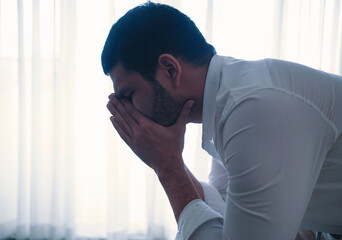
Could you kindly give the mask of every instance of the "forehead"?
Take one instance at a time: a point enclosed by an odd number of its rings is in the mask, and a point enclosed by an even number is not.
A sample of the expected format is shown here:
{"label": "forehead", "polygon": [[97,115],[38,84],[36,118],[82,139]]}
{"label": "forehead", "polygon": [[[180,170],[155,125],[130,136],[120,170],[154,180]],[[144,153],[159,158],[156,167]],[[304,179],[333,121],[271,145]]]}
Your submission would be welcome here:
{"label": "forehead", "polygon": [[125,92],[132,90],[138,90],[138,89],[146,91],[149,86],[147,82],[141,75],[136,72],[127,71],[122,65],[123,64],[117,64],[109,73],[113,83],[114,91],[117,95],[120,95]]}
{"label": "forehead", "polygon": [[125,85],[125,83],[127,79],[129,76],[128,72],[125,70],[121,64],[117,64],[109,73],[109,75],[113,83],[114,88],[114,92],[118,92],[123,86],[121,85]]}

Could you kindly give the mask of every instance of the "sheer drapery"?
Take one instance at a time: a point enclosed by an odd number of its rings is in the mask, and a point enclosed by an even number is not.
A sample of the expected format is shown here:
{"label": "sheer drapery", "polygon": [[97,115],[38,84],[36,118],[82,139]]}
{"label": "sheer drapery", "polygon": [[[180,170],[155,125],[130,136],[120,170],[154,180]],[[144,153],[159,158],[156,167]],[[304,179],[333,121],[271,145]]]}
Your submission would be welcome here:
{"label": "sheer drapery", "polygon": [[[176,224],[165,194],[153,173],[142,164],[120,139],[111,126],[106,108],[107,97],[112,90],[111,82],[102,72],[100,61],[101,50],[111,25],[129,9],[145,1],[139,0],[81,0],[0,0],[0,159],[0,239],[9,237],[39,239],[88,238],[129,239],[172,239],[176,231]],[[298,62],[338,74],[342,73],[341,58],[342,6],[339,0],[262,0],[258,1],[250,0],[235,1],[231,0],[168,0],[163,2],[174,6],[190,16],[210,42],[216,47],[219,54],[249,59],[275,57]],[[206,181],[210,164],[209,157],[200,149],[201,133],[200,125],[188,125],[184,154],[184,158],[188,166],[200,180]]]}
{"label": "sheer drapery", "polygon": [[22,1],[0,1],[1,16],[0,39],[0,86],[1,110],[0,193],[0,238],[8,237],[15,233],[16,238],[47,238],[52,235],[58,238],[69,235],[73,225],[74,214],[75,158],[74,110],[75,106],[75,57],[76,35],[75,1]]}

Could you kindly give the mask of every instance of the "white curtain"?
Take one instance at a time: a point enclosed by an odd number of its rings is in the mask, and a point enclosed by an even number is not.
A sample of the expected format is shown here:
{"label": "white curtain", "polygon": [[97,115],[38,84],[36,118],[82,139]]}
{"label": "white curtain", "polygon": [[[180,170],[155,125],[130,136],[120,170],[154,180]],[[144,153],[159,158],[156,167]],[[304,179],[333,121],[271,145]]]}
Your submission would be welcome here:
{"label": "white curtain", "polygon": [[[152,171],[142,164],[120,139],[109,122],[109,114],[106,109],[107,97],[112,90],[111,81],[102,73],[100,58],[103,45],[111,25],[128,10],[145,1],[141,0],[16,0],[0,0],[0,179],[0,239],[10,238],[23,239],[80,239],[84,238],[133,239],[172,239],[176,232],[176,224],[166,196]],[[294,61],[337,74],[342,74],[341,58],[342,52],[342,4],[338,0],[169,0],[161,2],[173,5],[191,17],[205,36],[216,48],[219,54],[248,59],[271,57]],[[200,180],[206,181],[210,166],[209,157],[200,149],[201,125],[190,124],[187,129],[184,158],[188,166]]]}

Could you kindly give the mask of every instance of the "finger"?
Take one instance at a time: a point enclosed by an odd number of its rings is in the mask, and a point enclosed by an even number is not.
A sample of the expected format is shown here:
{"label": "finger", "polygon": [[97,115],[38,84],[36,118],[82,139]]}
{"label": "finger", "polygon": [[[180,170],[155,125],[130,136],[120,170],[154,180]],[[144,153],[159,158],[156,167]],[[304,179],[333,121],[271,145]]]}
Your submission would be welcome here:
{"label": "finger", "polygon": [[180,126],[185,126],[187,122],[188,117],[191,111],[192,107],[194,103],[194,100],[188,100],[184,105],[182,110],[175,124],[175,125]]}
{"label": "finger", "polygon": [[130,136],[122,129],[116,120],[116,119],[113,115],[112,117],[111,115],[110,120],[112,123],[114,127],[122,139],[130,146],[131,140]]}
{"label": "finger", "polygon": [[144,119],[142,118],[147,118],[141,114],[133,105],[132,103],[124,99],[120,102],[122,102],[127,111],[131,116],[134,121],[135,121],[137,125],[140,125],[140,122]]}
{"label": "finger", "polygon": [[107,105],[108,110],[111,112],[114,117],[115,117],[116,121],[125,132],[129,135],[131,135],[133,133],[133,129],[132,128],[126,121],[122,116],[120,112],[117,110],[116,106],[113,105],[112,102],[109,101]]}
{"label": "finger", "polygon": [[129,114],[127,110],[123,104],[116,96],[112,95],[109,96],[110,101],[115,107],[118,111],[122,117],[126,121],[129,126],[132,126],[137,124],[137,121]]}
{"label": "finger", "polygon": [[116,109],[113,104],[109,101],[108,100],[107,107],[107,108],[114,117],[118,114]]}

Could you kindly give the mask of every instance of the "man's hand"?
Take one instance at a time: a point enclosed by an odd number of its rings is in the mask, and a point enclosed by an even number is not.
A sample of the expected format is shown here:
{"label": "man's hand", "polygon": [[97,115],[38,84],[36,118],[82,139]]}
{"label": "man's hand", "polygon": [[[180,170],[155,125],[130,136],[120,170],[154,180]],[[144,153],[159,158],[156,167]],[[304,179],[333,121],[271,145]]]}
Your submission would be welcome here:
{"label": "man's hand", "polygon": [[[187,204],[193,200],[203,198],[203,191],[198,181],[189,173],[184,164],[182,157],[182,153],[184,145],[184,137],[187,119],[194,101],[190,100],[186,102],[175,124],[169,127],[161,126],[137,111],[131,103],[125,100],[119,100],[114,94],[110,94],[107,106],[113,116],[110,118],[115,128],[121,137],[135,153],[136,155],[156,172],[161,183],[169,199],[177,222],[182,211]],[[196,188],[200,189],[198,192]]]}
{"label": "man's hand", "polygon": [[134,107],[131,103],[124,99],[120,100],[113,94],[111,94],[107,106],[113,116],[110,119],[113,125],[121,137],[139,158],[158,173],[161,172],[171,172],[180,168],[184,168],[184,164],[182,158],[182,153],[184,145],[184,136],[187,119],[194,101],[190,100],[186,102],[175,124],[169,127],[165,127],[156,123],[139,112]]}

